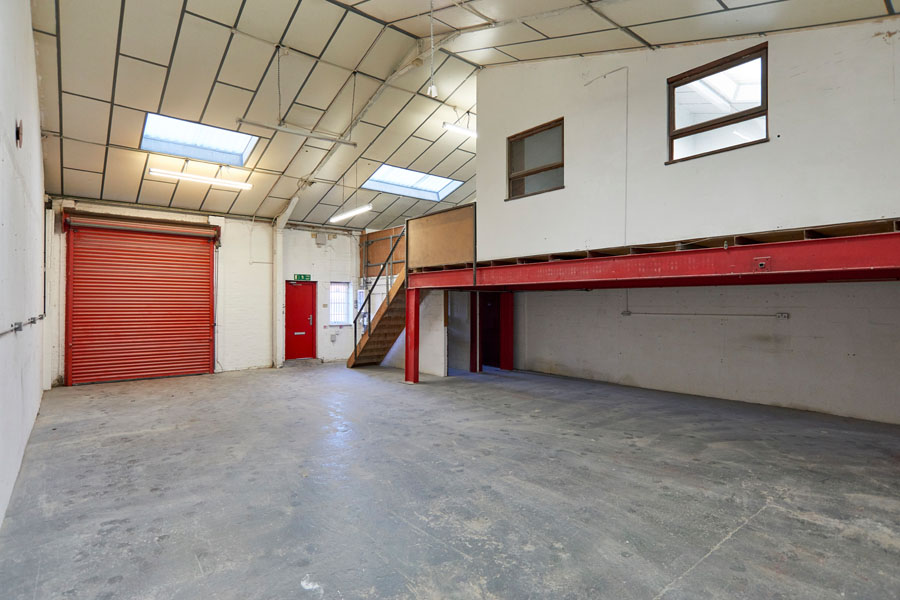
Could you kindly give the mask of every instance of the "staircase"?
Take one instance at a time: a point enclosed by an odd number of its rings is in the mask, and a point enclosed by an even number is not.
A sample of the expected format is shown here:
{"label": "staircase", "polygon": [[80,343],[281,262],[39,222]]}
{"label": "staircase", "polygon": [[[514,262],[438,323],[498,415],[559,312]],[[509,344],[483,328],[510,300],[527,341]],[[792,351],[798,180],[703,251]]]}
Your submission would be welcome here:
{"label": "staircase", "polygon": [[347,368],[366,365],[380,364],[394,344],[405,327],[406,293],[406,278],[405,271],[398,275],[385,300],[372,319],[367,332],[363,334],[358,343],[353,354],[348,359]]}

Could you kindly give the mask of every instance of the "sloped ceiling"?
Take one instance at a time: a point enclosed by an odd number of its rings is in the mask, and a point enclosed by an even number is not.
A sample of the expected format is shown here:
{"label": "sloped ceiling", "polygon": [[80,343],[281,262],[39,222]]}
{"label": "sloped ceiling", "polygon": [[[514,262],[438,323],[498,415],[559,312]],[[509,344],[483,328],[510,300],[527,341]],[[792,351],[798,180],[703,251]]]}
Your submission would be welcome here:
{"label": "sloped ceiling", "polygon": [[[888,16],[896,11],[888,0],[434,0],[434,74],[438,98],[426,95],[431,70],[429,0],[99,0],[32,0],[33,23],[42,107],[46,189],[49,194],[266,218],[280,214],[295,193],[300,198],[290,217],[292,221],[322,224],[335,214],[371,201],[375,209],[345,223],[355,228],[381,228],[475,198],[475,139],[442,129],[444,120],[476,127],[476,73],[483,65],[638,48]],[[144,152],[138,148],[147,111],[259,135],[261,139],[244,169]],[[459,189],[439,203],[362,190],[358,187],[384,162],[465,181]],[[174,182],[149,175],[151,167],[250,182],[253,189],[238,192],[189,181]],[[348,137],[356,148],[269,129],[237,124],[238,118],[274,125],[283,120],[302,128]]]}

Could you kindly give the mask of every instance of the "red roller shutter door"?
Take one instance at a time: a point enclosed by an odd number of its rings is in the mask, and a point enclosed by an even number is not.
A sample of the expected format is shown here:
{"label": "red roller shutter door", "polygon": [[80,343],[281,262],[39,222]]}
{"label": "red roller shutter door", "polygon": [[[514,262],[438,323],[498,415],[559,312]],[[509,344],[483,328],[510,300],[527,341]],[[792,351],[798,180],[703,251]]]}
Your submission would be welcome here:
{"label": "red roller shutter door", "polygon": [[66,381],[67,385],[145,378],[210,373],[214,367],[213,267],[216,230],[211,228],[144,223],[133,223],[71,216],[66,218],[68,229],[66,361]]}

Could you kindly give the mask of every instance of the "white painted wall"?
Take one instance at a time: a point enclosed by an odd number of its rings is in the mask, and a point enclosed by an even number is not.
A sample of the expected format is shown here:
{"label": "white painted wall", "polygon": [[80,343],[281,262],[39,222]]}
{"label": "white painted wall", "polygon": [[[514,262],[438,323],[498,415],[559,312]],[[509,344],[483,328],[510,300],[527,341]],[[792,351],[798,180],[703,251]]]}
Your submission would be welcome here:
{"label": "white painted wall", "polygon": [[[284,234],[284,280],[291,279],[294,274],[310,274],[312,280],[317,282],[317,356],[326,361],[346,361],[353,351],[353,330],[352,321],[347,325],[330,325],[329,290],[331,282],[349,282],[351,286],[351,303],[355,300],[359,277],[359,237],[349,233],[328,233],[325,245],[320,247],[316,245],[316,234],[312,231],[285,229]],[[283,303],[281,309],[283,314],[284,308]]]}
{"label": "white painted wall", "polygon": [[[593,379],[628,385],[810,410],[900,424],[900,335],[900,282],[869,282],[798,285],[707,287],[516,293],[515,366],[520,369]],[[701,315],[774,314],[778,311],[791,314],[788,320],[763,317]],[[691,313],[696,316],[646,315],[638,313]],[[622,316],[626,307],[635,314]]]}
{"label": "white painted wall", "polygon": [[221,232],[221,245],[217,252],[216,318],[216,370],[228,371],[262,367],[273,366],[272,319],[273,314],[272,285],[272,241],[273,229],[271,224],[229,219],[223,219],[224,223]]}
{"label": "white painted wall", "polygon": [[[37,82],[29,3],[24,0],[0,2],[0,331],[5,331],[13,323],[43,315],[43,279],[44,195]],[[21,332],[0,335],[0,522],[3,518],[19,470],[25,446],[40,405],[43,379],[42,352],[43,320],[33,325],[26,325]],[[25,138],[22,148],[16,148],[14,125],[19,120],[23,121]]]}
{"label": "white painted wall", "polygon": [[[771,142],[667,166],[666,78],[760,43],[759,37],[641,51],[491,67],[478,74],[478,260],[582,249],[601,248],[900,216],[900,134],[900,18],[769,36],[769,113]],[[565,189],[506,202],[506,137],[560,117],[565,117]]]}
{"label": "white painted wall", "polygon": [[[444,324],[444,315],[445,307],[444,292],[440,290],[422,290],[420,302],[420,349],[419,360],[420,372],[443,377],[447,375],[447,328]],[[381,365],[400,369],[405,369],[405,328],[383,361]]]}

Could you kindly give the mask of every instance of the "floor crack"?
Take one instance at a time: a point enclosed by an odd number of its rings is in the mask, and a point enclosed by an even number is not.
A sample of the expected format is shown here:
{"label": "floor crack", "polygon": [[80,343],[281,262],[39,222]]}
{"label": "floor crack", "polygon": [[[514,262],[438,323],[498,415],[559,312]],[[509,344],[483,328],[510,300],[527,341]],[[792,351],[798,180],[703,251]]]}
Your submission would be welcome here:
{"label": "floor crack", "polygon": [[679,582],[689,574],[737,533],[766,509],[773,506],[768,502],[743,521],[716,544],[705,554],[686,570],[665,586],[652,600],[659,600]]}

